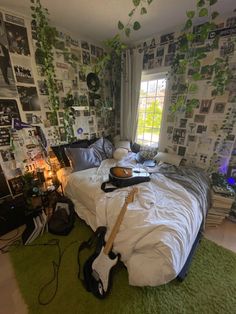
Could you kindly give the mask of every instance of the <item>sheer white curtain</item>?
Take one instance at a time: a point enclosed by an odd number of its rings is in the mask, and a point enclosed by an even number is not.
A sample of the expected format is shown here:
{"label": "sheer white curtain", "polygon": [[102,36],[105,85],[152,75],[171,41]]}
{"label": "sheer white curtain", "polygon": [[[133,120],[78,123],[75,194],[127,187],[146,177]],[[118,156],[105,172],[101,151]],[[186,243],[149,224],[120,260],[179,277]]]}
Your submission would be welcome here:
{"label": "sheer white curtain", "polygon": [[136,134],[138,119],[138,112],[139,98],[141,79],[143,63],[143,52],[141,52],[137,49],[130,49],[126,50],[123,56],[123,60],[121,82],[121,106],[120,125],[121,133],[120,131],[121,138],[134,141]]}

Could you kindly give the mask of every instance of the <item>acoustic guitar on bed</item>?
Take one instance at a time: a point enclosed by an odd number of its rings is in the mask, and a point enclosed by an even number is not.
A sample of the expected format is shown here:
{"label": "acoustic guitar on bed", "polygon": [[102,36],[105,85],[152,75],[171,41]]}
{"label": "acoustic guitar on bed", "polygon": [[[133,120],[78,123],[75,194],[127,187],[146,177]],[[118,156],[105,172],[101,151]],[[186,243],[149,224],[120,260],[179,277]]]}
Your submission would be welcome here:
{"label": "acoustic guitar on bed", "polygon": [[133,202],[135,193],[137,192],[137,188],[134,188],[127,196],[124,204],[118,216],[110,234],[105,246],[102,246],[100,252],[93,254],[84,265],[84,274],[86,274],[86,278],[83,279],[86,281],[86,286],[90,288],[89,290],[97,297],[101,299],[105,298],[109,292],[111,287],[111,275],[110,277],[111,269],[118,263],[119,255],[117,255],[112,252],[112,248],[114,240],[118,232],[124,216],[127,209],[128,205]]}

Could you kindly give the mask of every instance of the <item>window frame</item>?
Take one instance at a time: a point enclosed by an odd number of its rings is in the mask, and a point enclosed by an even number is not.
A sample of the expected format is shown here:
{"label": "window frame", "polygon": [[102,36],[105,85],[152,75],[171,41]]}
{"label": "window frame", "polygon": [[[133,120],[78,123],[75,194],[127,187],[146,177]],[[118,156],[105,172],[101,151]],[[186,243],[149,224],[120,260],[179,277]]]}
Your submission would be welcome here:
{"label": "window frame", "polygon": [[[167,77],[168,73],[166,69],[165,70],[160,72],[148,71],[142,71],[141,84],[143,81],[148,81],[155,80],[166,79],[166,85],[164,99],[163,103],[163,107],[161,123],[160,128],[159,141],[157,145],[158,145],[159,149],[164,149],[164,147],[163,136],[165,127],[165,123],[167,116],[168,112],[167,107],[167,103],[169,95],[168,82],[169,84]],[[137,139],[137,130],[136,132],[136,141]],[[141,108],[138,108],[138,115],[139,113],[139,109]],[[137,122],[137,128],[138,126],[138,120]],[[140,83],[140,88],[141,90],[141,85]]]}

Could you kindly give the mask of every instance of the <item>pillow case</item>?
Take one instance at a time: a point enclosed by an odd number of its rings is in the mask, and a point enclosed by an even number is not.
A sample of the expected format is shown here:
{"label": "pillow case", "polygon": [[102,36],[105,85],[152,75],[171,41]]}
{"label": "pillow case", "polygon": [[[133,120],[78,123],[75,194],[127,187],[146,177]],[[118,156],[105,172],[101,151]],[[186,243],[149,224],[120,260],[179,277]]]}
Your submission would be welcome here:
{"label": "pillow case", "polygon": [[68,147],[64,149],[70,162],[72,169],[73,172],[84,170],[90,168],[99,167],[101,163],[101,161],[98,157],[93,148],[94,147],[88,148],[70,148]]}
{"label": "pillow case", "polygon": [[87,140],[80,140],[70,144],[64,144],[55,146],[51,146],[52,150],[57,158],[62,168],[71,166],[70,165],[70,162],[65,152],[65,149],[68,148],[88,148],[89,144],[89,141]]}
{"label": "pillow case", "polygon": [[128,150],[129,151],[131,151],[130,142],[128,141],[118,140],[120,141],[115,142],[115,146],[116,150],[118,148],[124,148]]}
{"label": "pillow case", "polygon": [[98,158],[102,161],[102,160],[112,158],[113,154],[114,148],[113,144],[107,139],[105,138],[101,138],[95,142],[91,145],[89,147],[94,149],[94,151]]}
{"label": "pillow case", "polygon": [[183,157],[175,154],[166,153],[162,152],[158,152],[156,156],[155,155],[154,160],[159,161],[157,162],[162,162],[170,164],[177,166],[179,166],[181,161]]}

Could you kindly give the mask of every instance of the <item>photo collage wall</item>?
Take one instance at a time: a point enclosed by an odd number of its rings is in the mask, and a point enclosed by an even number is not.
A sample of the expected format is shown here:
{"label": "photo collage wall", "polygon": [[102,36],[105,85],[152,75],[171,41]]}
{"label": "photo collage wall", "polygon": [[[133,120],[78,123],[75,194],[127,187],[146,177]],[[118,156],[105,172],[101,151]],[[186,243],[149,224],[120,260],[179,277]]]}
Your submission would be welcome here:
{"label": "photo collage wall", "polygon": [[[162,133],[161,143],[164,143],[162,149],[171,153],[175,153],[184,157],[188,164],[198,166],[204,169],[210,170],[215,161],[221,172],[226,173],[229,165],[233,172],[236,167],[236,122],[233,127],[225,127],[225,123],[229,125],[236,120],[236,15],[228,17],[225,21],[219,21],[218,29],[231,28],[231,31],[226,32],[222,31],[219,38],[218,46],[212,46],[212,39],[202,42],[196,43],[196,47],[203,50],[206,54],[206,58],[202,59],[201,66],[198,70],[201,75],[201,80],[196,81],[198,88],[194,91],[188,94],[188,99],[197,99],[197,106],[190,112],[178,112],[173,115],[170,111],[171,104],[176,103],[177,99],[182,96],[181,85],[183,78],[180,74],[178,84],[171,81],[171,77],[168,78],[169,88],[166,104],[168,113],[165,118],[164,123],[164,130]],[[178,33],[170,33],[146,41],[140,46],[144,48],[143,70],[153,72],[168,72],[175,57]],[[226,92],[221,96],[212,96],[213,87],[211,83],[214,77],[212,65],[216,57],[224,57],[229,56],[229,66],[233,74],[233,76],[226,88]],[[193,69],[187,68],[188,76],[192,75]],[[177,90],[174,89],[176,84]]]}
{"label": "photo collage wall", "polygon": [[[37,55],[36,38],[36,30],[30,19],[25,19],[1,10],[0,15],[0,163],[7,179],[10,180],[16,176],[17,163],[24,154],[28,164],[34,161],[33,150],[37,145],[34,133],[34,126],[41,126],[47,140],[48,146],[55,145],[65,142],[66,138],[65,130],[63,126],[63,101],[68,93],[72,93],[75,99],[74,116],[74,123],[73,127],[75,136],[79,139],[87,139],[114,134],[114,127],[115,123],[114,110],[111,100],[111,92],[112,88],[108,74],[97,76],[99,83],[99,88],[95,91],[87,85],[87,76],[92,73],[93,67],[99,57],[103,55],[104,50],[95,44],[72,37],[68,34],[60,32],[54,54],[56,76],[60,105],[56,121],[51,118],[51,111],[47,96],[48,92]],[[23,155],[16,157],[10,148],[10,132],[13,118],[20,120],[33,126],[33,129],[25,129],[24,137],[18,140],[18,146],[24,150]],[[65,51],[69,51],[74,57],[75,61],[72,66]],[[106,110],[100,106],[103,101],[110,103],[110,107]]]}

